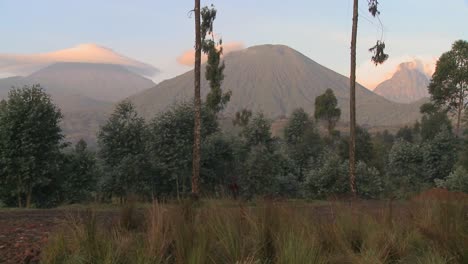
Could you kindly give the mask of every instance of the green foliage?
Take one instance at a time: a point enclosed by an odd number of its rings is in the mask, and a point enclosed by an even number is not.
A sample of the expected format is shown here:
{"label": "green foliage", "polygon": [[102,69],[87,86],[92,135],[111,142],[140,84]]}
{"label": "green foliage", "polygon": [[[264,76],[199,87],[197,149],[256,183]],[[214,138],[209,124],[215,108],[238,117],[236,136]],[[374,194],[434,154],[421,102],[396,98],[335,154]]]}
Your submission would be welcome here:
{"label": "green foliage", "polygon": [[201,180],[203,184],[203,190],[208,191],[211,193],[215,193],[220,190],[222,190],[232,182],[235,175],[236,167],[241,166],[241,164],[237,162],[237,154],[242,146],[242,144],[238,138],[228,137],[219,132],[209,136],[203,140],[201,150],[202,148],[201,167]]}
{"label": "green foliage", "polygon": [[134,107],[130,101],[123,101],[117,105],[107,122],[101,129],[98,135],[99,156],[103,161],[107,176],[105,180],[109,189],[108,191],[120,197],[123,202],[131,193],[148,193],[148,179],[149,175],[147,157],[145,146],[148,135],[146,125],[143,118],[139,117]]}
{"label": "green foliage", "polygon": [[372,155],[372,159],[369,163],[369,165],[374,167],[378,169],[381,173],[385,173],[385,167],[387,163],[388,159],[388,154],[396,138],[386,130],[382,133],[378,132],[372,139],[373,151]]}
{"label": "green foliage", "polygon": [[457,140],[451,131],[447,129],[440,131],[432,140],[424,142],[421,150],[423,155],[424,173],[424,177],[426,181],[431,182],[435,179],[441,179],[447,177],[452,170],[457,158]]}
{"label": "green foliage", "polygon": [[[202,7],[201,14],[202,21],[201,25],[202,45],[202,51],[208,56],[206,67],[205,76],[210,85],[210,91],[207,95],[206,100],[206,106],[211,110],[217,113],[224,109],[225,105],[229,102],[232,92],[230,91],[223,93],[221,87],[224,76],[224,72],[225,66],[224,62],[221,62],[221,57],[223,53],[222,42],[221,38],[217,44],[214,39],[213,26],[217,11],[212,4],[211,7]],[[207,34],[211,34],[212,39],[207,39]]]}
{"label": "green foliage", "polygon": [[334,94],[333,90],[327,89],[324,94],[321,95],[315,98],[315,107],[314,116],[316,120],[320,120],[326,122],[326,127],[328,131],[330,136],[332,135],[337,122],[341,115],[341,109],[338,108],[338,104],[337,99]]}
{"label": "green foliage", "polygon": [[310,160],[319,156],[323,148],[323,144],[319,134],[308,114],[301,108],[294,110],[284,130],[284,136],[288,151],[288,155],[294,162],[298,171],[297,179],[302,182],[304,178],[304,173],[310,162]]}
{"label": "green foliage", "polygon": [[396,139],[401,139],[411,143],[414,142],[414,133],[413,129],[408,126],[403,126],[405,127],[400,128],[397,132],[395,136]]}
{"label": "green foliage", "polygon": [[417,191],[422,188],[424,176],[423,161],[423,157],[421,147],[419,144],[414,144],[400,139],[395,142],[389,153],[386,171],[388,178],[388,185],[392,190],[394,195],[399,196],[410,192]]}
{"label": "green foliage", "polygon": [[[372,160],[373,147],[371,137],[368,131],[358,126],[356,128],[356,161],[363,161],[367,163]],[[348,159],[349,155],[349,137],[344,137],[341,142],[339,146],[339,153],[342,159]]]}
{"label": "green foliage", "polygon": [[450,120],[447,115],[445,111],[439,111],[435,110],[437,111],[426,112],[421,119],[420,130],[421,137],[422,141],[432,140],[437,134],[444,130],[452,131],[452,125]]}
{"label": "green foliage", "polygon": [[91,196],[93,192],[97,191],[96,186],[98,178],[97,179],[98,174],[97,163],[95,154],[87,149],[87,143],[81,139],[75,146],[71,152],[64,154],[64,159],[62,172],[63,176],[61,187],[62,195],[63,200],[69,203],[77,203],[91,200]]}
{"label": "green foliage", "polygon": [[[333,195],[342,195],[350,192],[350,188],[348,178],[349,165],[347,161],[343,162],[339,155],[332,152],[326,152],[317,163],[318,166],[310,171],[307,180],[307,186],[309,195],[314,198],[326,198]],[[356,169],[357,194],[363,198],[379,198],[384,189],[382,177],[376,168],[370,167],[360,160],[357,164]]]}
{"label": "green foliage", "polygon": [[[182,103],[174,105],[166,111],[156,116],[150,123],[150,136],[147,144],[152,166],[159,176],[153,179],[154,186],[159,186],[153,190],[155,194],[173,194],[188,191],[190,185],[189,181],[192,158],[192,149],[194,137],[193,131],[194,117],[194,112],[193,103]],[[215,115],[204,106],[201,113],[201,134],[202,142],[210,135],[218,131],[218,124]]]}
{"label": "green foliage", "polygon": [[267,148],[265,145],[260,144],[252,147],[247,156],[244,167],[244,172],[239,179],[240,190],[242,195],[248,198],[251,198],[256,195],[262,195],[275,194],[275,189],[277,186],[277,178],[281,173],[281,156]]}
{"label": "green foliage", "polygon": [[451,131],[447,129],[442,129],[432,140],[428,140],[420,143],[412,143],[398,139],[393,146],[389,154],[389,158],[386,170],[388,177],[390,188],[394,191],[397,196],[412,192],[418,191],[425,187],[434,186],[434,179],[442,179],[448,176],[456,162],[457,154],[457,140]]}
{"label": "green foliage", "polygon": [[242,134],[248,147],[253,147],[258,145],[262,145],[266,147],[272,147],[274,141],[271,134],[271,120],[267,119],[263,113],[259,112],[254,115],[251,120],[243,130]]}
{"label": "green foliage", "polygon": [[50,96],[45,93],[39,84],[20,88],[15,88],[10,91],[7,101],[2,101],[0,109],[0,157],[1,169],[0,174],[2,186],[8,186],[9,190],[2,193],[8,196],[7,200],[12,197],[16,197],[17,206],[21,207],[25,205],[29,207],[34,202],[38,206],[43,206],[49,204],[46,200],[54,201],[58,198],[50,198],[58,194],[55,187],[57,183],[59,162],[61,158],[60,149],[64,146],[61,144],[63,137],[59,124],[62,117],[60,110],[52,103]]}
{"label": "green foliage", "polygon": [[318,166],[311,170],[307,178],[307,189],[311,197],[318,198],[325,198],[331,195],[335,195],[347,193],[349,189],[349,182],[347,177],[348,171],[347,165],[344,164],[340,156],[332,152],[325,152],[323,156],[317,162]]}
{"label": "green foliage", "polygon": [[236,112],[235,117],[232,122],[234,126],[246,127],[248,124],[252,115],[252,113],[250,110],[246,109],[242,109],[241,111]]}
{"label": "green foliage", "polygon": [[463,192],[468,193],[468,170],[460,166],[459,166],[444,179],[435,179],[436,186],[438,187],[445,188],[451,191]]}

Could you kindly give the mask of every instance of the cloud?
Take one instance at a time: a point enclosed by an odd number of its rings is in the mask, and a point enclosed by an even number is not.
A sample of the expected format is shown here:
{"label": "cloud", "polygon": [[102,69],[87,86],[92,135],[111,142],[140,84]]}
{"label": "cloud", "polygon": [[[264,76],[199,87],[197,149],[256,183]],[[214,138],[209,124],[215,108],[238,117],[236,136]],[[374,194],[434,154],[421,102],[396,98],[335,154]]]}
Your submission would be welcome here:
{"label": "cloud", "polygon": [[[177,62],[182,65],[191,66],[195,65],[194,64],[195,49],[191,50],[189,50],[184,52],[184,53],[177,57]],[[226,55],[231,52],[240,50],[244,48],[244,44],[241,42],[229,42],[227,43],[223,43],[223,55]],[[202,63],[206,62],[207,58],[207,56],[203,54],[202,55]]]}
{"label": "cloud", "polygon": [[380,83],[391,78],[395,72],[404,67],[412,69],[418,69],[429,77],[431,77],[435,69],[435,65],[437,61],[437,57],[429,56],[399,56],[401,57],[389,58],[383,65],[375,66],[370,60],[358,66],[357,71],[357,82],[368,88],[372,90]]}
{"label": "cloud", "polygon": [[148,64],[126,57],[115,52],[111,49],[94,44],[82,44],[75,47],[67,49],[46,53],[23,55],[25,54],[0,54],[0,71],[4,76],[21,75],[26,75],[46,66],[58,62],[73,62],[96,63],[101,63],[116,64],[124,66],[136,73],[150,77],[155,75],[160,72],[158,69]]}

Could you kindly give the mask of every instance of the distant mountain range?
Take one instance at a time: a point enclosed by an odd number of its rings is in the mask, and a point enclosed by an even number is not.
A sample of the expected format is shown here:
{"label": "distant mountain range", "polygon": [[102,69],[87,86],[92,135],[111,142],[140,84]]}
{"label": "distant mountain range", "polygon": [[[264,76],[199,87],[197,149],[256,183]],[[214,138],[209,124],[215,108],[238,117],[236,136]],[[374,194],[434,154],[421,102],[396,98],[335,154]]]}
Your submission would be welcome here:
{"label": "distant mountain range", "polygon": [[[222,86],[225,91],[231,90],[233,95],[224,113],[225,116],[231,116],[237,111],[243,108],[247,108],[256,111],[262,111],[271,118],[275,119],[279,117],[287,116],[296,108],[301,107],[313,114],[315,98],[329,88],[333,89],[342,110],[342,120],[347,122],[349,114],[349,79],[319,64],[295,50],[283,45],[261,45],[230,53],[225,56],[225,78]],[[368,126],[397,126],[412,122],[419,118],[419,103],[411,104],[401,104],[390,101],[357,84],[357,119],[360,124]],[[190,100],[193,96],[193,70],[171,79],[164,81],[152,88],[130,97],[144,117],[149,118],[176,102]],[[202,96],[205,97],[209,89],[206,80],[202,77]],[[202,67],[202,76],[204,76],[204,67]]]}
{"label": "distant mountain range", "polygon": [[60,108],[64,114],[63,128],[70,140],[75,141],[81,138],[84,138],[90,141],[95,141],[95,135],[99,127],[106,119],[106,114],[110,112],[115,103],[131,95],[156,85],[150,80],[132,72],[124,66],[112,64],[84,63],[70,62],[55,63],[25,77],[13,77],[0,79],[0,98],[6,98],[11,87],[21,87],[38,83],[51,95],[53,100]]}
{"label": "distant mountain range", "polygon": [[411,62],[410,62],[400,64],[397,70],[390,79],[384,81],[377,86],[373,91],[378,94],[390,100],[401,103],[411,103],[419,100],[423,98],[429,97],[428,89],[429,81],[429,77]]}
{"label": "distant mountain range", "polygon": [[[52,97],[53,101],[61,108],[64,114],[63,129],[69,140],[76,141],[81,138],[88,140],[91,144],[95,143],[97,131],[107,118],[115,103],[127,97],[134,102],[138,110],[145,118],[149,119],[176,102],[191,100],[193,96],[193,70],[156,85],[150,80],[138,74],[126,65],[107,63],[56,62],[24,77],[11,77],[0,80],[0,98],[6,98],[11,86],[19,87],[40,83]],[[323,93],[327,88],[331,88],[337,96],[344,124],[348,121],[349,111],[349,79],[321,65],[300,53],[286,46],[280,45],[260,45],[225,55],[226,68],[223,89],[233,91],[232,98],[223,114],[225,118],[229,118],[237,111],[243,108],[264,112],[269,118],[276,119],[290,115],[294,109],[301,107],[312,114],[314,110],[315,97]],[[413,122],[419,118],[419,107],[422,101],[406,104],[393,102],[357,84],[357,119],[359,124],[369,127],[398,126]],[[202,96],[205,97],[209,88],[204,76],[204,66],[202,66]]]}

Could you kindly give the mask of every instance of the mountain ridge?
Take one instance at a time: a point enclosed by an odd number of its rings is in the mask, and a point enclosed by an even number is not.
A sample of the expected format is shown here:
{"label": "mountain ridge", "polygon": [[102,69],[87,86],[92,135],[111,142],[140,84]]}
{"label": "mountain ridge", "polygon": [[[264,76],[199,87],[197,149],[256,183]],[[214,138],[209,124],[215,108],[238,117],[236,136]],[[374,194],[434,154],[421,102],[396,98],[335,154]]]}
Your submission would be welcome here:
{"label": "mountain ridge", "polygon": [[[334,91],[342,111],[342,120],[347,123],[349,110],[349,78],[323,66],[288,46],[267,44],[255,46],[228,54],[224,58],[226,66],[223,90],[230,90],[234,93],[223,114],[229,117],[242,108],[248,108],[254,111],[261,111],[271,118],[276,118],[289,115],[295,108],[302,107],[309,113],[313,113],[315,98],[329,88]],[[419,105],[403,104],[394,103],[357,84],[357,98],[358,122],[362,125],[376,126],[383,125],[400,125],[410,123],[419,118]],[[193,96],[193,69],[178,76],[160,83],[149,89],[128,98],[134,102],[138,109],[145,118],[150,118],[175,102],[191,100]],[[204,99],[209,89],[208,84],[204,77],[204,66],[202,66],[202,75],[201,94]]]}

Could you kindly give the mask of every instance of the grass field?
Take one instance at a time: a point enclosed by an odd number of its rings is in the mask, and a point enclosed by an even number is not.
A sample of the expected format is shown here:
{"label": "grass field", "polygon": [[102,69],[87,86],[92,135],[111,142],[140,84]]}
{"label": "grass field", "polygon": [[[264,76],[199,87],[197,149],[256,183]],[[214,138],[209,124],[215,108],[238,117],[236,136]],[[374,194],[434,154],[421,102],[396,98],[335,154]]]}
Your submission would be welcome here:
{"label": "grass field", "polygon": [[204,200],[196,204],[186,201],[181,203],[165,204],[154,203],[150,206],[136,207],[128,205],[115,212],[114,218],[102,218],[102,211],[90,209],[70,212],[50,237],[41,254],[42,263],[297,263],[419,263],[423,264],[438,263],[468,263],[468,216],[465,202],[448,200],[388,203],[381,201],[362,201],[310,203],[301,201],[259,201],[255,203],[245,204],[227,200]]}
{"label": "grass field", "polygon": [[468,201],[465,196],[448,196],[443,192],[434,192],[427,195],[421,195],[411,201],[364,201],[360,200],[346,201],[260,200],[245,202],[229,200],[204,199],[194,204],[188,200],[165,203],[130,203],[122,207],[115,204],[75,205],[49,209],[0,209],[0,263],[300,263],[468,263]]}

